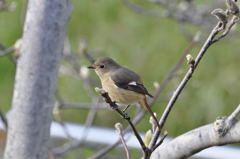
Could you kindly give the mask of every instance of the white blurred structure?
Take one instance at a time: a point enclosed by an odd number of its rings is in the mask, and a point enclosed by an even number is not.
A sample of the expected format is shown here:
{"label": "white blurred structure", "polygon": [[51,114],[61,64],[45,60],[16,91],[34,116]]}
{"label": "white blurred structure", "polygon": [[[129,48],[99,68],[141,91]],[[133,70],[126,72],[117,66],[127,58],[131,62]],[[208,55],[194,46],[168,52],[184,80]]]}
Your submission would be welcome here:
{"label": "white blurred structure", "polygon": [[[54,137],[58,138],[67,139],[67,134],[66,136],[65,130],[67,130],[70,136],[76,139],[80,139],[84,136],[85,141],[100,144],[112,144],[119,139],[119,137],[115,130],[113,129],[98,127],[91,127],[87,129],[82,125],[70,123],[66,123],[64,129],[59,123],[53,122],[52,121],[51,130],[51,136]],[[193,156],[193,157],[198,158],[219,159],[240,159],[240,148],[232,146],[216,146],[204,150],[200,152]],[[131,148],[140,149],[140,146],[138,142],[135,137],[131,134],[127,134],[126,137],[128,136],[130,137],[128,141],[127,142],[128,147]],[[3,123],[0,120],[0,129],[4,129]],[[167,142],[171,140],[171,138],[168,138],[164,141]],[[140,135],[143,136],[143,134]]]}
{"label": "white blurred structure", "polygon": [[[119,139],[119,137],[115,131],[114,129],[105,128],[99,127],[91,127],[86,130],[84,126],[76,124],[66,123],[65,127],[71,136],[72,137],[80,140],[83,135],[85,140],[85,141],[90,142],[101,144],[112,144]],[[218,159],[240,159],[240,149],[239,147],[229,146],[216,146],[204,150],[194,155],[193,157],[199,158]],[[67,137],[63,128],[60,124],[53,122],[51,128],[51,135],[56,137],[65,138]],[[129,148],[133,148],[140,149],[140,146],[134,135],[128,134],[125,136],[130,136],[129,141],[128,139],[127,144]],[[167,142],[171,140],[171,138],[168,138],[164,140]],[[87,134],[84,136],[83,133]],[[143,134],[140,135],[143,136]]]}

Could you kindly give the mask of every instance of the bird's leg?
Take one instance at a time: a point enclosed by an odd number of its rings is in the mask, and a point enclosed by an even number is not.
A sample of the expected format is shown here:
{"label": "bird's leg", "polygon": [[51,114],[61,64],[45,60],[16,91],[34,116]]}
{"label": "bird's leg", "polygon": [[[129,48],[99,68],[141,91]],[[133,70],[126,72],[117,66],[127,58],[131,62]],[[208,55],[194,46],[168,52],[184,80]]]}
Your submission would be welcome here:
{"label": "bird's leg", "polygon": [[125,113],[125,112],[130,106],[130,104],[126,106],[122,111]]}
{"label": "bird's leg", "polygon": [[123,112],[123,117],[122,115],[123,119],[130,120],[130,118],[127,113]]}
{"label": "bird's leg", "polygon": [[[116,110],[118,107],[115,101],[111,101],[110,104],[111,108],[114,110]],[[107,100],[106,102],[108,103]]]}

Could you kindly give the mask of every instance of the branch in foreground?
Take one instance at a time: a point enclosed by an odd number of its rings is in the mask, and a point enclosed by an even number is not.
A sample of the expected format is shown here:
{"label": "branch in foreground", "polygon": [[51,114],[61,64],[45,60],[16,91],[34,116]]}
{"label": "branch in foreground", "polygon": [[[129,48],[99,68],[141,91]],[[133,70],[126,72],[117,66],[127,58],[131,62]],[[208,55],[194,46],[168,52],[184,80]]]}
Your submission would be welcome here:
{"label": "branch in foreground", "polygon": [[[168,116],[174,105],[179,96],[192,76],[202,58],[210,46],[216,42],[216,39],[218,39],[217,41],[226,36],[237,21],[238,19],[237,17],[233,17],[230,23],[223,34],[219,37],[215,39],[215,38],[220,31],[222,31],[222,23],[220,22],[215,26],[207,39],[199,52],[195,60],[194,59],[194,64],[190,67],[183,79],[177,88],[174,92],[165,109],[162,116],[161,117],[159,123],[162,129],[164,125]],[[150,144],[150,148],[154,147],[157,141],[157,139],[161,132],[161,130],[156,130],[153,136],[152,140]]]}
{"label": "branch in foreground", "polygon": [[119,109],[117,104],[116,103],[112,101],[107,92],[102,89],[96,88],[96,91],[100,93],[103,98],[104,96],[105,102],[109,104],[111,108],[121,115],[121,117],[127,121],[131,127],[139,143],[140,144],[145,156],[144,158],[149,157],[150,153],[150,151],[145,145],[142,139],[136,129],[133,123],[128,115],[124,112]]}
{"label": "branch in foreground", "polygon": [[215,131],[217,131],[218,132],[220,137],[221,137],[225,136],[234,125],[235,124],[237,120],[236,118],[240,113],[240,105],[239,105],[232,114],[227,117],[221,117],[216,120],[214,124],[215,124]]}
{"label": "branch in foreground", "polygon": [[[152,154],[151,158],[154,159],[162,158],[163,159],[175,159],[186,158],[206,148],[213,146],[223,145],[227,144],[238,143],[240,142],[240,120],[236,119],[235,123],[228,132],[225,136],[221,136],[217,130],[216,132],[216,123],[219,119],[214,123],[206,125],[188,132],[178,137],[167,143],[163,144],[156,149]],[[226,127],[229,124],[225,124]]]}
{"label": "branch in foreground", "polygon": [[119,134],[120,139],[122,143],[127,156],[127,159],[130,159],[131,157],[128,149],[125,141],[123,132],[122,131],[122,124],[120,123],[116,123],[115,126],[116,129],[118,134]]}
{"label": "branch in foreground", "polygon": [[[179,96],[183,89],[186,85],[192,76],[194,72],[195,69],[194,69],[191,67],[186,74],[181,82],[177,88],[174,92],[162,115],[159,122],[160,126],[163,128],[164,125],[168,116],[174,105]],[[210,45],[211,44],[211,40],[216,36],[219,31],[220,23],[218,23],[216,27],[213,30],[209,36],[207,40],[203,46],[197,57],[195,61],[195,65],[194,68],[196,68],[198,63],[200,62],[201,58],[198,57],[202,57]],[[157,139],[161,132],[161,130],[156,130],[158,131],[155,131],[152,141],[150,145],[150,147],[154,147],[157,141]]]}
{"label": "branch in foreground", "polygon": [[[184,61],[186,55],[193,49],[195,45],[199,40],[199,33],[197,33],[194,37],[189,45],[183,53],[179,58],[174,66],[172,67],[167,75],[161,84],[157,87],[155,92],[153,96],[155,97],[150,101],[150,106],[151,106],[156,103],[161,93],[167,85],[176,75],[177,70],[178,70]],[[114,143],[115,144],[110,145],[99,151],[93,156],[89,159],[100,159],[115,147],[119,145],[121,143],[120,140],[119,140]],[[139,123],[144,116],[145,115],[145,111],[141,111],[133,120],[132,122],[135,124]],[[123,133],[125,134],[126,133],[130,130],[129,127],[125,129]]]}

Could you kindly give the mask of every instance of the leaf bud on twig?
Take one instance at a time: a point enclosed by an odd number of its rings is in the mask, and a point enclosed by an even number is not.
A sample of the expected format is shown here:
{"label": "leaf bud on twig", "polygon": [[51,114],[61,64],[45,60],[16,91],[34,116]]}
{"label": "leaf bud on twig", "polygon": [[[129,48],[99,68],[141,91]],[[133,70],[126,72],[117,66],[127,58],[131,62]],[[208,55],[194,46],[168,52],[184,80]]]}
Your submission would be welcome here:
{"label": "leaf bud on twig", "polygon": [[123,127],[121,123],[120,124],[119,122],[115,124],[115,127],[119,134],[121,132],[122,128]]}
{"label": "leaf bud on twig", "polygon": [[223,28],[225,28],[225,27],[228,22],[228,18],[224,10],[219,8],[218,9],[214,9],[211,13],[213,15],[223,24]]}
{"label": "leaf bud on twig", "polygon": [[187,63],[187,64],[194,65],[195,64],[195,60],[193,59],[192,55],[188,54],[186,55]]}
{"label": "leaf bud on twig", "polygon": [[238,1],[232,0],[225,0],[227,8],[227,12],[234,15],[239,15],[239,13],[240,11],[238,6],[236,2]]}
{"label": "leaf bud on twig", "polygon": [[148,130],[145,135],[144,138],[144,142],[145,146],[148,146],[150,143],[152,136],[152,131],[150,130]]}

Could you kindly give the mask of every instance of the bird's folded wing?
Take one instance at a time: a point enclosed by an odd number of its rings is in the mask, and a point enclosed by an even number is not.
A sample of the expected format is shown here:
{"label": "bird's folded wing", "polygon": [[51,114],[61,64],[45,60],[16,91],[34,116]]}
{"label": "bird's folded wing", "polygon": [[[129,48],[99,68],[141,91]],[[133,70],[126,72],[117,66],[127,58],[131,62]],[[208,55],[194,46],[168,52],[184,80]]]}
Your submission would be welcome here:
{"label": "bird's folded wing", "polygon": [[141,80],[141,79],[137,74],[130,70],[126,68],[121,68],[111,74],[111,78],[114,82],[117,87],[128,90],[136,92],[142,94],[147,95],[151,97],[153,97],[147,90],[144,86]]}

